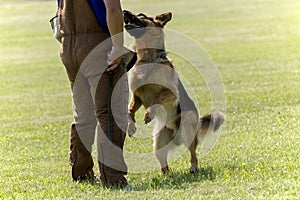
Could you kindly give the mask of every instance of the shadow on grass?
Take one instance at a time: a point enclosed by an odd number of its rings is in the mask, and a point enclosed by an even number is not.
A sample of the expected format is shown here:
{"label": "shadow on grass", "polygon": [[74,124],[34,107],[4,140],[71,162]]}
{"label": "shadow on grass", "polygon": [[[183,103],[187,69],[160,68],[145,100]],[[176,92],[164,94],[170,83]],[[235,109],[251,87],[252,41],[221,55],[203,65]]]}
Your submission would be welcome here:
{"label": "shadow on grass", "polygon": [[199,172],[195,173],[191,173],[184,171],[171,171],[166,175],[160,175],[151,179],[143,180],[141,184],[136,186],[139,190],[143,190],[151,188],[153,189],[164,188],[183,188],[185,183],[202,182],[200,181],[209,180],[215,180],[216,176],[216,174],[213,169],[212,167],[207,167],[205,168],[203,167],[199,169]]}
{"label": "shadow on grass", "polygon": [[[144,178],[142,180],[139,184],[135,185],[132,189],[129,189],[129,191],[142,191],[150,189],[163,189],[167,188],[172,189],[177,189],[186,187],[185,183],[186,184],[208,180],[212,181],[216,179],[216,174],[212,167],[203,167],[199,169],[199,172],[195,173],[190,173],[186,171],[173,171],[171,170],[168,174],[164,175],[158,175],[154,177]],[[92,181],[84,181],[80,182],[80,181],[76,182],[77,184],[82,185],[82,184],[87,186],[96,187],[102,187],[100,180],[96,180]],[[111,188],[106,188],[109,190],[121,190],[117,187],[113,187]],[[121,189],[122,190],[128,190],[126,189]]]}

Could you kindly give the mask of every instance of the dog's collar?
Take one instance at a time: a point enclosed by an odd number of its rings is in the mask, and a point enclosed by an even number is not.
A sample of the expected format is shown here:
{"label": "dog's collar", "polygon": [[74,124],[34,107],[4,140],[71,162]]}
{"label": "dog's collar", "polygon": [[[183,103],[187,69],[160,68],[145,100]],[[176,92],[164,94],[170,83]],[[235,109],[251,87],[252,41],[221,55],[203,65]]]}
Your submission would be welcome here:
{"label": "dog's collar", "polygon": [[161,63],[170,62],[169,58],[167,57],[167,53],[166,51],[161,49],[148,48],[146,49],[140,49],[138,50],[140,58],[138,58],[139,63],[140,62],[147,63]]}

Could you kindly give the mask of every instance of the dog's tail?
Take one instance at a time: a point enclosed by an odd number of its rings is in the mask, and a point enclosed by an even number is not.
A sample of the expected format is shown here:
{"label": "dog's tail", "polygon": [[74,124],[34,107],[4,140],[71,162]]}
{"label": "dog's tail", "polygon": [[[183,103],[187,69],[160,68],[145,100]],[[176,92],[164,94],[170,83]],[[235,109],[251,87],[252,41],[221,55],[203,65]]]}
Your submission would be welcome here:
{"label": "dog's tail", "polygon": [[197,132],[198,143],[200,147],[200,156],[203,157],[209,153],[217,141],[219,135],[219,130],[225,120],[225,117],[223,113],[219,111],[215,110],[210,113],[200,118],[199,122],[198,133]]}
{"label": "dog's tail", "polygon": [[206,131],[211,128],[212,128],[213,131],[217,131],[224,122],[225,121],[225,117],[223,113],[219,111],[216,110],[200,118],[200,128],[205,131],[206,129]]}

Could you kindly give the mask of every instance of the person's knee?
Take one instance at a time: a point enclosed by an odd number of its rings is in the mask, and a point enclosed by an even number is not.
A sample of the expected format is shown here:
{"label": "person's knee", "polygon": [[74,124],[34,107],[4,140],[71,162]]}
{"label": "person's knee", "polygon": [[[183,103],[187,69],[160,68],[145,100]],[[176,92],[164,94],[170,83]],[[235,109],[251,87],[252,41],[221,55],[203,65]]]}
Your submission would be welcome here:
{"label": "person's knee", "polygon": [[105,119],[107,119],[108,115],[108,107],[106,106],[96,106],[95,109],[96,116],[98,120],[99,121]]}

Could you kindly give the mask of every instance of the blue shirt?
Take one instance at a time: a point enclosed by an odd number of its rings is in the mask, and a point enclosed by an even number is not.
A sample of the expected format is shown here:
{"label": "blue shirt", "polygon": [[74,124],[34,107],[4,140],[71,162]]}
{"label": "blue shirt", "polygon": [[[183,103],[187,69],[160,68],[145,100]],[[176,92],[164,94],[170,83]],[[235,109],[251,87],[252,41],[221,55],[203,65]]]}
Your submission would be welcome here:
{"label": "blue shirt", "polygon": [[108,33],[109,32],[108,29],[106,17],[106,8],[104,3],[103,0],[88,0],[89,3],[95,15],[100,26],[104,31]]}
{"label": "blue shirt", "polygon": [[[88,2],[94,13],[100,26],[105,32],[109,33],[106,18],[106,8],[104,3],[103,0],[88,0]],[[58,6],[59,8],[60,0],[57,0],[58,4]]]}

